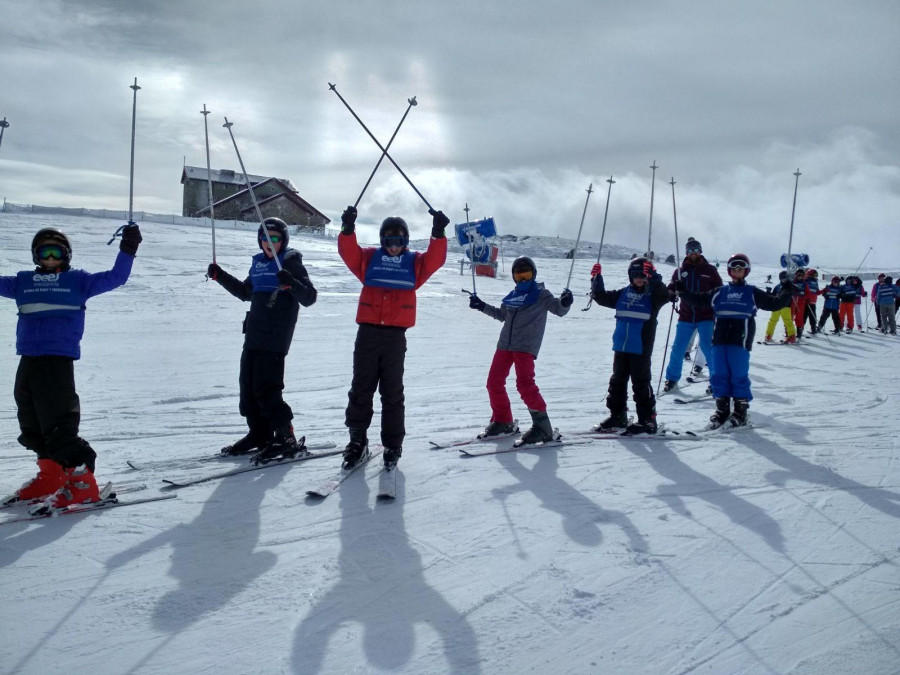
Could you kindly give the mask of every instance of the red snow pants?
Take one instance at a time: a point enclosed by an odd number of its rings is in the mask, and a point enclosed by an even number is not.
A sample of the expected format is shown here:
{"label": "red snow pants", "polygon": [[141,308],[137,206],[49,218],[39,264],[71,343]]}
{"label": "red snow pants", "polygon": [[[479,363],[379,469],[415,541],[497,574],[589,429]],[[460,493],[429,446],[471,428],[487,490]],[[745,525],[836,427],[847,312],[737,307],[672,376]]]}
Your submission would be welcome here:
{"label": "red snow pants", "polygon": [[546,411],[546,404],[535,382],[535,357],[532,353],[497,349],[494,355],[487,379],[487,387],[492,413],[491,421],[509,423],[513,421],[510,401],[506,389],[506,380],[513,365],[515,365],[516,379],[516,387],[523,401],[529,410]]}

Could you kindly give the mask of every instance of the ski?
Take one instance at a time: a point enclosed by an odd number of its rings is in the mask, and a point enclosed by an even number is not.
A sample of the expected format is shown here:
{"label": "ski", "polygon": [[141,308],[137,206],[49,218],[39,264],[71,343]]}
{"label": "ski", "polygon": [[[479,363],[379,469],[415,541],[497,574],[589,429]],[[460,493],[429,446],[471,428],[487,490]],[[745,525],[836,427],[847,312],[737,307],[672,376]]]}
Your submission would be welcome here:
{"label": "ski", "polygon": [[[43,499],[20,500],[13,494],[5,498],[0,503],[0,510],[5,509],[14,508],[29,507],[40,503]],[[114,491],[118,494],[122,494],[140,491],[148,488],[147,484],[135,483],[126,483],[124,484],[115,484]]]}
{"label": "ski", "polygon": [[[338,490],[341,484],[361,468],[366,467],[372,459],[380,457],[383,451],[383,447],[369,451],[369,454],[350,469],[342,469],[332,477],[325,481],[317,488],[306,491],[307,496],[315,498],[323,499]],[[379,467],[380,472],[383,467]]]}
{"label": "ski", "polygon": [[[251,452],[241,455],[207,454],[183,458],[177,458],[170,460],[127,460],[126,463],[131,469],[140,470],[169,469],[175,467],[182,467],[189,468],[196,464],[211,463],[230,460],[242,460],[251,458],[255,453]],[[330,442],[312,443],[306,443],[306,449],[310,451],[321,451],[337,448],[336,443]]]}
{"label": "ski", "polygon": [[702,439],[717,435],[756,429],[764,425],[755,424],[751,421],[739,426],[733,424],[730,417],[725,423],[714,429],[705,428],[687,432],[694,437]]}
{"label": "ski", "polygon": [[688,404],[705,401],[712,401],[713,399],[711,394],[703,393],[705,394],[689,397],[677,397],[673,399],[676,404]]}
{"label": "ski", "polygon": [[567,441],[563,439],[558,429],[554,429],[554,435],[552,439],[541,443],[525,444],[517,440],[513,443],[509,445],[504,444],[490,449],[483,450],[464,447],[458,448],[461,456],[469,457],[484,456],[526,450],[536,450],[559,447],[567,444],[573,444],[573,441]]}
{"label": "ski", "polygon": [[628,440],[657,440],[661,441],[684,440],[699,440],[702,438],[690,431],[679,431],[670,429],[660,424],[656,434],[638,433],[640,434],[626,434],[623,429],[618,429],[614,431],[601,431],[593,429],[586,431],[578,431],[573,433],[574,436],[581,438],[587,438],[596,440],[603,439]]}
{"label": "ski", "polygon": [[[126,506],[165,500],[178,497],[174,494],[164,495],[125,500],[118,499],[116,489],[111,482],[106,484],[101,492],[101,497],[100,501],[84,504],[75,504],[61,508],[44,508],[31,513],[0,521],[0,525],[3,525],[47,518],[54,518],[59,516],[90,512]],[[40,505],[32,505],[33,509]]]}
{"label": "ski", "polygon": [[202,483],[221,479],[274,466],[278,466],[301,462],[313,459],[332,456],[341,454],[343,450],[334,450],[330,451],[298,453],[295,457],[281,459],[258,465],[247,465],[234,469],[205,475],[200,477],[180,479],[165,479],[161,481],[166,484],[162,489],[167,489],[171,490],[190,486]]}
{"label": "ski", "polygon": [[382,500],[393,500],[396,496],[396,479],[398,470],[396,465],[389,469],[385,467],[379,475],[379,483],[377,499]]}
{"label": "ski", "polygon": [[694,375],[686,377],[686,381],[692,384],[699,383],[708,382],[708,377],[699,376]]}
{"label": "ski", "polygon": [[518,425],[518,420],[514,420],[513,423],[516,427],[515,431],[503,434],[499,434],[490,436],[486,436],[479,434],[472,438],[465,439],[443,443],[437,443],[433,441],[429,441],[432,450],[444,449],[469,445],[479,443],[501,440],[519,435],[520,431]]}

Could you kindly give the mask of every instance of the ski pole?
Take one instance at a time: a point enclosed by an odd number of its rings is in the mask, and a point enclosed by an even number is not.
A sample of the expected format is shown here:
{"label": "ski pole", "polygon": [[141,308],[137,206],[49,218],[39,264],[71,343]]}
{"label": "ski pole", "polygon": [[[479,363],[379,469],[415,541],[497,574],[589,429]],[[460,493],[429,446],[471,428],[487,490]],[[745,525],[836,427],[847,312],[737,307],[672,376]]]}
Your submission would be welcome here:
{"label": "ski pole", "polygon": [[[612,186],[615,182],[612,175],[605,181],[609,184],[605,210],[600,243],[597,258],[597,263],[599,264],[602,254],[603,243],[605,236],[605,232],[607,221],[608,212],[611,190]],[[590,309],[593,299],[589,291],[589,299],[586,307],[581,310],[586,312]]]}
{"label": "ski pole", "polygon": [[404,114],[375,166],[370,175],[356,201],[354,207],[358,206],[359,203],[383,160],[385,155],[393,142],[400,128],[403,124],[411,108],[417,105],[416,97],[414,95],[411,99],[407,99],[409,104]]}
{"label": "ski pole", "polygon": [[3,135],[4,130],[10,126],[10,124],[7,120],[5,116],[0,123],[0,145],[2,145],[2,141]]}
{"label": "ski pole", "polygon": [[112,237],[106,244],[109,245],[119,236],[120,236],[126,225],[135,225],[133,218],[133,188],[134,166],[135,142],[136,116],[136,99],[137,91],[141,88],[137,84],[137,79],[135,76],[134,83],[128,87],[133,90],[133,104],[132,119],[131,142],[130,165],[129,192],[128,220],[127,224],[121,226],[117,229]]}
{"label": "ski pole", "polygon": [[264,224],[264,220],[251,183],[240,154],[231,128],[234,125],[225,118],[225,123],[223,126],[228,130],[238,158],[256,213],[260,223],[260,227],[272,252],[278,270],[281,271],[282,266],[280,261],[275,253],[274,247],[267,229]]}
{"label": "ski pole", "polygon": [[650,210],[650,215],[648,233],[648,241],[647,254],[648,256],[652,253],[651,242],[654,199],[655,183],[655,173],[658,166],[656,165],[654,160],[650,168],[652,169],[651,195]]}
{"label": "ski pole", "polygon": [[474,241],[474,234],[469,229],[469,212],[470,210],[467,203],[466,204],[464,210],[466,214],[466,232],[469,239],[470,249],[470,264],[472,280],[472,295],[476,294],[475,266]]}
{"label": "ski pole", "polygon": [[387,157],[399,172],[429,209],[429,213],[434,214],[434,209],[399,166],[387,151],[370,131],[351,107],[337,90],[335,84],[329,83],[329,89],[333,91],[378,147],[382,150],[383,156]]}
{"label": "ski pole", "polygon": [[855,275],[859,270],[866,259],[873,249],[873,247],[869,247],[869,248],[867,252],[856,269],[853,274]]}
{"label": "ski pole", "polygon": [[209,205],[212,233],[212,262],[216,264],[216,247],[215,224],[213,198],[213,192],[211,176],[210,154],[209,150],[208,129],[207,116],[211,113],[207,109],[204,103],[201,113],[204,117],[205,143],[208,174],[207,180]]}
{"label": "ski pole", "polygon": [[792,209],[790,225],[789,242],[787,255],[788,271],[790,275],[797,269],[791,258],[791,252],[795,213],[798,189],[799,177],[802,175],[798,168],[794,174],[795,178],[795,186]]}
{"label": "ski pole", "polygon": [[593,190],[592,189],[592,182],[587,190],[587,195],[576,240],[575,246],[573,250],[572,261],[565,289],[568,289],[570,284],[575,262],[577,255],[577,250],[579,245],[588,203]]}

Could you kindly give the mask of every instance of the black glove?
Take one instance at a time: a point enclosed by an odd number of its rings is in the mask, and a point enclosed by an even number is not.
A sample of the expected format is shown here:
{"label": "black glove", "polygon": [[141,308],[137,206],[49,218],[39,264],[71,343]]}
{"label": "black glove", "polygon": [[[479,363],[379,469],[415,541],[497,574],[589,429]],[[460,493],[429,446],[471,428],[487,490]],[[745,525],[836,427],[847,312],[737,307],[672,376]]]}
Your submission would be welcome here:
{"label": "black glove", "polygon": [[434,238],[444,238],[445,234],[444,230],[450,222],[449,218],[441,211],[434,211],[432,208],[429,212],[433,217],[433,226],[431,236]]}
{"label": "black glove", "polygon": [[280,285],[289,288],[293,288],[297,282],[296,278],[286,269],[283,268],[277,272],[276,276],[278,280]]}
{"label": "black glove", "polygon": [[122,230],[122,236],[120,244],[120,251],[124,252],[130,255],[135,256],[142,238],[139,226],[136,224],[127,224]]}
{"label": "black glove", "polygon": [[597,274],[592,277],[591,285],[592,293],[605,293],[605,286],[602,274]]}
{"label": "black glove", "polygon": [[357,216],[357,209],[353,206],[348,206],[344,211],[341,216],[342,227],[341,232],[348,235],[355,233],[355,224]]}
{"label": "black glove", "polygon": [[560,303],[562,307],[567,307],[571,306],[574,300],[572,292],[568,289],[564,289],[560,296]]}
{"label": "black glove", "polygon": [[470,308],[481,311],[486,307],[486,303],[482,300],[475,294],[471,294],[470,297],[469,304]]}
{"label": "black glove", "polygon": [[686,285],[683,280],[680,279],[674,283],[676,293],[682,293],[688,290]]}
{"label": "black glove", "polygon": [[211,263],[208,267],[207,276],[212,279],[217,281],[222,269],[217,263]]}

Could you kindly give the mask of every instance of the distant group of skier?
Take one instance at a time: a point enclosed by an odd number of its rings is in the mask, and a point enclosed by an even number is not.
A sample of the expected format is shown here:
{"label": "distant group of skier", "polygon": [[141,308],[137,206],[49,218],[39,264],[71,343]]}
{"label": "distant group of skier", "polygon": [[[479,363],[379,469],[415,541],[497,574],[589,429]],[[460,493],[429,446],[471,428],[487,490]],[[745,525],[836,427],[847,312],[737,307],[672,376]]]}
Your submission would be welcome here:
{"label": "distant group of skier", "polygon": [[[797,341],[808,321],[814,334],[830,316],[836,330],[864,329],[859,302],[867,295],[858,276],[834,277],[828,286],[819,289],[815,269],[781,273],[777,286],[763,289],[746,282],[752,268],[748,256],[737,252],[727,260],[727,284],[704,256],[700,242],[691,237],[685,245],[685,257],[666,285],[649,257],[630,260],[626,287],[607,291],[599,262],[591,269],[591,299],[615,311],[612,371],[605,400],[610,415],[595,428],[597,433],[654,434],[659,430],[650,362],[660,309],[668,303],[678,303],[678,322],[666,372],[665,394],[679,387],[686,352],[695,334],[709,369],[710,390],[716,406],[708,428],[746,425],[752,393],[748,370],[758,308],[772,312],[763,341],[772,341],[777,319],[784,320],[788,344]],[[72,246],[64,233],[55,228],[42,228],[31,241],[35,269],[0,278],[0,296],[15,299],[19,312],[16,348],[21,357],[14,389],[22,445],[36,453],[39,473],[9,498],[57,508],[99,500],[99,489],[94,475],[96,452],[79,436],[80,406],[74,383],[74,361],[79,358],[86,300],[126,283],[142,237],[136,223],[121,227],[120,251],[112,270],[94,274],[71,268]],[[349,471],[370,456],[368,435],[376,389],[381,395],[381,439],[385,468],[393,470],[401,456],[405,433],[404,372],[407,330],[416,323],[416,291],[446,262],[448,217],[433,208],[431,237],[426,252],[409,251],[409,226],[396,215],[381,222],[378,247],[360,247],[355,232],[357,209],[351,206],[342,213],[338,254],[362,285],[356,316],[358,328],[353,354],[353,372],[344,422],[350,438],[343,452],[342,467]],[[246,419],[248,434],[221,450],[226,455],[250,455],[259,463],[293,456],[305,449],[294,435],[292,410],[283,398],[285,361],[301,306],[314,305],[318,295],[298,250],[289,247],[289,228],[280,218],[266,218],[257,231],[258,253],[253,256],[248,274],[242,281],[212,262],[206,274],[250,307],[243,322],[244,341],[239,374],[239,413]],[[480,437],[489,438],[518,433],[505,384],[511,369],[515,368],[517,389],[532,418],[532,427],[518,440],[523,444],[546,443],[555,437],[546,404],[535,381],[535,366],[549,313],[564,317],[574,301],[568,287],[556,298],[538,279],[538,269],[531,257],[519,257],[512,264],[514,287],[496,307],[471,293],[469,306],[503,323],[486,381],[491,417]],[[900,303],[900,282],[881,274],[871,291],[880,330],[896,335],[895,311]],[[637,417],[633,422],[627,415],[627,387],[630,380]],[[815,306],[818,295],[826,296],[822,318],[817,320]]]}

